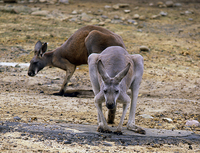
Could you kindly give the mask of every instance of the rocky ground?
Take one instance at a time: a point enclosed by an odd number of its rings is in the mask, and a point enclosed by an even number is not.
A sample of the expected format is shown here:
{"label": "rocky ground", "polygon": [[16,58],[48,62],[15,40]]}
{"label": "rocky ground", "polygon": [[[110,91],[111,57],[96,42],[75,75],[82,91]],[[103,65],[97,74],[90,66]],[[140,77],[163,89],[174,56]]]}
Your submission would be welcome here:
{"label": "rocky ground", "polygon": [[[140,89],[136,114],[136,124],[146,128],[152,128],[174,130],[186,130],[191,131],[198,135],[200,134],[200,127],[197,125],[186,125],[187,120],[193,120],[200,122],[200,47],[199,41],[200,37],[200,21],[199,14],[200,3],[192,3],[174,2],[172,7],[168,6],[168,3],[155,1],[150,1],[146,2],[136,1],[129,3],[129,5],[119,5],[116,3],[104,3],[84,2],[74,1],[73,3],[65,4],[57,3],[53,5],[49,3],[11,4],[0,3],[0,62],[23,62],[28,63],[33,56],[33,50],[35,43],[39,40],[48,42],[48,50],[52,50],[58,47],[78,29],[83,26],[88,25],[98,25],[108,29],[122,36],[127,49],[130,54],[139,53],[144,57],[144,74]],[[97,113],[94,103],[93,95],[88,72],[88,65],[83,65],[78,67],[74,75],[70,81],[68,90],[80,90],[82,94],[77,97],[61,97],[53,96],[52,93],[59,91],[66,72],[56,68],[46,68],[33,78],[27,77],[27,67],[17,66],[13,67],[5,66],[0,66],[0,91],[1,95],[0,102],[0,118],[2,126],[7,122],[55,124],[66,123],[89,125],[97,125]],[[0,138],[0,148],[2,152],[38,152],[66,152],[82,152],[152,152],[200,152],[200,142],[189,143],[181,142],[177,144],[171,143],[165,143],[158,145],[139,144],[124,146],[114,142],[109,146],[103,143],[97,145],[83,144],[76,142],[65,144],[64,141],[41,139],[39,133],[32,136],[28,133],[24,138],[24,133],[11,131],[12,132],[1,133]],[[122,110],[121,104],[119,105],[114,126],[118,125]],[[123,124],[125,127],[128,117],[128,113]],[[143,52],[141,46],[146,46]]]}

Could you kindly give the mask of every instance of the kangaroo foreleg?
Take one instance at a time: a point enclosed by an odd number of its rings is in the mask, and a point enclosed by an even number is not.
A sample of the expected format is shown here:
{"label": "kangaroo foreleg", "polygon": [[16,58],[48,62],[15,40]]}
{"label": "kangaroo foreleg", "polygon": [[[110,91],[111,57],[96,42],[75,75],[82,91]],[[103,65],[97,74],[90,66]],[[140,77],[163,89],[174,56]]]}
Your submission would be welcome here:
{"label": "kangaroo foreleg", "polygon": [[68,62],[67,62],[65,70],[66,70],[66,75],[63,83],[59,92],[58,93],[54,93],[54,95],[60,95],[61,96],[65,95],[65,90],[66,92],[67,85],[70,79],[74,73],[76,68],[76,65],[72,64]]}

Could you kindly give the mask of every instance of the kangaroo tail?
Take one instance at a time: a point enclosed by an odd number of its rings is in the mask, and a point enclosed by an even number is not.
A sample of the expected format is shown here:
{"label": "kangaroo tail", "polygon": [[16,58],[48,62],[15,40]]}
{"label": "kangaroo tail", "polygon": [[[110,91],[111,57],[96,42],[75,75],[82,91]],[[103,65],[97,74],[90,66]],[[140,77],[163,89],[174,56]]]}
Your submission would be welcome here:
{"label": "kangaroo tail", "polygon": [[115,117],[116,107],[113,109],[109,109],[108,112],[108,117],[107,121],[109,124],[113,124],[114,122]]}

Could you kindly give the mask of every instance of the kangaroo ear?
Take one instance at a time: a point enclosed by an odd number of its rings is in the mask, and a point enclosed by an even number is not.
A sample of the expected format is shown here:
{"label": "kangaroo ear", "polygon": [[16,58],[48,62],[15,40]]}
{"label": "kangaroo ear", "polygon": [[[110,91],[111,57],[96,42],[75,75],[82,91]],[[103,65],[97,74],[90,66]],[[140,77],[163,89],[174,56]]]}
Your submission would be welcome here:
{"label": "kangaroo ear", "polygon": [[105,70],[105,69],[101,60],[99,60],[97,64],[97,69],[102,78],[104,82],[108,82],[106,81],[110,80],[110,78],[106,71]]}
{"label": "kangaroo ear", "polygon": [[47,50],[47,43],[45,42],[42,46],[41,53],[41,57]]}
{"label": "kangaroo ear", "polygon": [[46,42],[42,45],[41,41],[38,41],[35,45],[35,50],[34,48],[35,52],[35,55],[40,56],[41,56],[46,52],[47,48],[47,43]]}
{"label": "kangaroo ear", "polygon": [[121,80],[125,77],[128,72],[130,67],[130,63],[128,63],[127,66],[114,77],[115,82],[117,83],[121,82]]}

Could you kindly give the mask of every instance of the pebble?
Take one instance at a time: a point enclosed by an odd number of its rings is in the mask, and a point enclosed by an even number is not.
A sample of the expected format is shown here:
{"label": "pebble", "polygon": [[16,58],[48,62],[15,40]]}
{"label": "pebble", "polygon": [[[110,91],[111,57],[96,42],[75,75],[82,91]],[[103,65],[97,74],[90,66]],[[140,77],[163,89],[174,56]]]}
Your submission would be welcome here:
{"label": "pebble", "polygon": [[146,16],[142,15],[139,17],[139,20],[144,21],[146,18]]}
{"label": "pebble", "polygon": [[114,19],[110,21],[112,22],[110,23],[116,24],[124,22],[120,19]]}
{"label": "pebble", "polygon": [[44,0],[39,0],[40,3],[46,3],[48,1]]}
{"label": "pebble", "polygon": [[105,146],[112,146],[112,144],[105,142],[103,142],[102,145]]}
{"label": "pebble", "polygon": [[104,26],[105,24],[105,22],[99,22],[98,25],[100,26]]}
{"label": "pebble", "polygon": [[133,19],[139,19],[140,15],[139,17],[139,14],[134,14]]}
{"label": "pebble", "polygon": [[187,120],[185,125],[188,126],[200,126],[200,123],[196,120]]}
{"label": "pebble", "polygon": [[59,0],[59,3],[65,4],[69,4],[69,0]]}
{"label": "pebble", "polygon": [[124,10],[125,13],[130,13],[130,10]]}
{"label": "pebble", "polygon": [[71,140],[66,140],[62,143],[65,144],[71,144],[72,143]]}
{"label": "pebble", "polygon": [[36,11],[31,13],[31,15],[40,16],[46,16],[51,12],[44,10],[42,11]]}
{"label": "pebble", "polygon": [[70,13],[74,15],[75,15],[79,13],[75,10]]}
{"label": "pebble", "polygon": [[162,16],[167,16],[169,14],[166,12],[161,11],[160,14]]}
{"label": "pebble", "polygon": [[151,50],[146,46],[140,46],[140,51],[147,51],[147,52]]}
{"label": "pebble", "polygon": [[175,3],[174,6],[177,7],[181,7],[183,5],[180,3]]}
{"label": "pebble", "polygon": [[87,13],[82,13],[81,16],[81,20],[84,21],[88,22],[91,21],[92,17],[86,14]]}
{"label": "pebble", "polygon": [[107,19],[106,18],[105,23],[110,23],[111,21],[111,19]]}
{"label": "pebble", "polygon": [[121,8],[129,7],[129,4],[127,3],[120,3],[117,5]]}
{"label": "pebble", "polygon": [[115,10],[119,10],[119,5],[114,5],[111,7]]}
{"label": "pebble", "polygon": [[160,17],[159,15],[153,15],[152,14],[151,19],[156,19]]}
{"label": "pebble", "polygon": [[165,3],[167,7],[173,7],[174,4],[173,1],[166,1],[166,3]]}
{"label": "pebble", "polygon": [[108,5],[105,5],[104,8],[106,9],[110,9],[112,7]]}
{"label": "pebble", "polygon": [[160,1],[158,3],[157,1],[157,6],[165,5],[164,4],[164,3]]}
{"label": "pebble", "polygon": [[138,115],[146,119],[152,119],[154,118],[150,115],[146,114],[141,114],[143,115]]}
{"label": "pebble", "polygon": [[172,123],[174,121],[172,119],[168,118],[163,118],[163,121],[167,121],[168,123]]}
{"label": "pebble", "polygon": [[16,116],[12,119],[17,120],[21,120],[21,118],[17,116]]}
{"label": "pebble", "polygon": [[135,24],[137,22],[135,20],[129,19],[127,20],[128,24]]}

